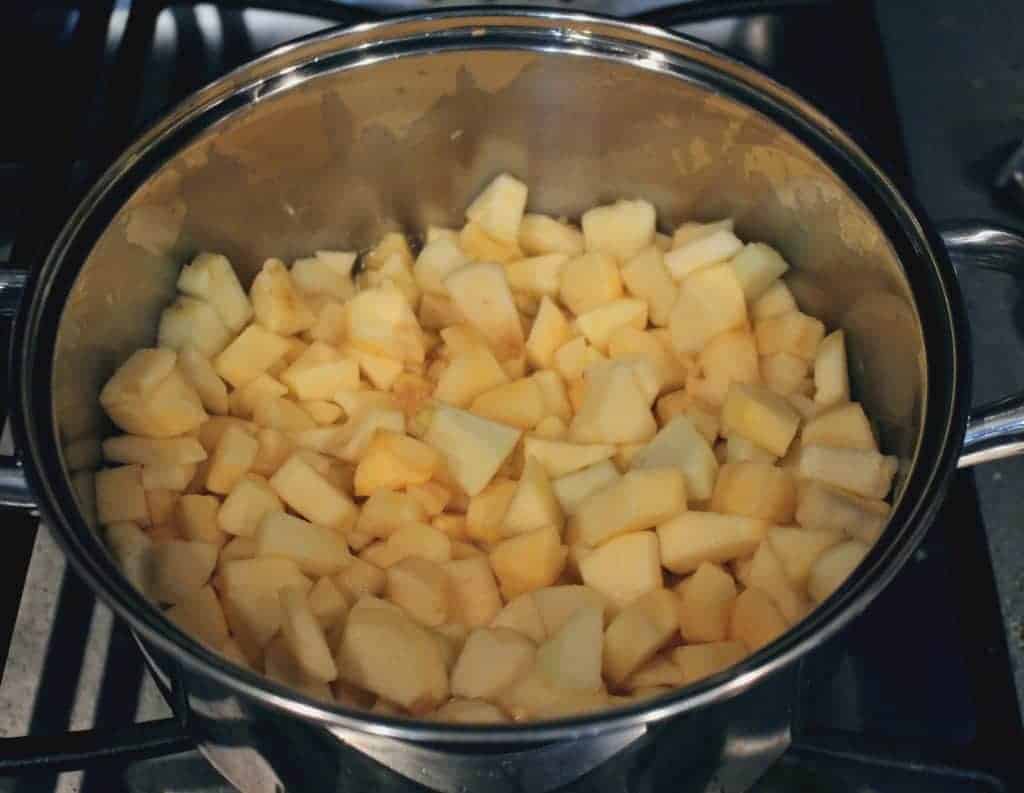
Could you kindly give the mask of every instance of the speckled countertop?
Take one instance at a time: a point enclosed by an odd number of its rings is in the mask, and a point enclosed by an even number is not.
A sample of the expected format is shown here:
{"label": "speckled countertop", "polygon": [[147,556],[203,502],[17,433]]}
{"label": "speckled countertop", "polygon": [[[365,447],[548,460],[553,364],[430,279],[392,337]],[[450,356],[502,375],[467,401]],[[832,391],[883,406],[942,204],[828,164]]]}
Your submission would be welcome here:
{"label": "speckled countertop", "polygon": [[[932,220],[984,219],[1024,231],[1024,211],[998,205],[990,188],[999,166],[1024,138],[1024,52],[1019,34],[1024,27],[1024,4],[1017,0],[992,0],[979,4],[948,0],[913,0],[876,3],[917,197]],[[964,274],[963,283],[972,328],[975,357],[974,399],[976,404],[1024,390],[1024,260],[1019,278],[999,273],[975,271]],[[1019,699],[1024,710],[1024,456],[979,466],[975,472],[983,518],[997,578]]]}

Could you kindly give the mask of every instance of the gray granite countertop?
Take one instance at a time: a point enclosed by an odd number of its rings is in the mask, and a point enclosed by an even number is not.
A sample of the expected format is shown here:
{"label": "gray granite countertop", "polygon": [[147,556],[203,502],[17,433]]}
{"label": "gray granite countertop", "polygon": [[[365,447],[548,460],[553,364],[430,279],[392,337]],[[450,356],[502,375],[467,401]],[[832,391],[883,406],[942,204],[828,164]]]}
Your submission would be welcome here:
{"label": "gray granite countertop", "polygon": [[[1024,230],[1024,213],[997,205],[990,186],[1000,165],[1024,138],[1024,48],[1019,35],[1024,27],[1024,4],[1018,0],[987,0],[981,3],[965,3],[958,0],[912,0],[904,2],[876,2],[917,197],[932,220],[982,219]],[[972,328],[975,357],[974,399],[976,404],[1024,390],[1024,260],[1020,278],[994,272],[965,272],[963,282]],[[975,472],[982,513],[997,578],[1019,699],[1024,710],[1024,457],[982,465]]]}

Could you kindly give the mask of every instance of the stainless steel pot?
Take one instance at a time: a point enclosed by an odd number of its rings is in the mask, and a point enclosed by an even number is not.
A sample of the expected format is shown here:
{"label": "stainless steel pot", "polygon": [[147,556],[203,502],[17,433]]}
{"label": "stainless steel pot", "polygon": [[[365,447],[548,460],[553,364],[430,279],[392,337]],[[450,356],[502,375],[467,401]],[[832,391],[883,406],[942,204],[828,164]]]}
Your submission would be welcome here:
{"label": "stainless steel pot", "polygon": [[[964,311],[943,242],[871,161],[836,126],[803,100],[755,70],[701,44],[662,31],[583,15],[519,12],[433,14],[329,32],[284,46],[195,94],[130,146],[79,206],[24,294],[12,348],[13,421],[20,462],[7,461],[0,483],[5,504],[37,505],[76,569],[103,600],[131,625],[149,661],[207,756],[244,790],[327,790],[396,773],[439,790],[549,790],[576,777],[675,716],[726,713],[727,703],[792,663],[859,614],[906,560],[930,523],[954,468],[1024,449],[1024,410],[1020,396],[968,417],[969,367]],[[637,195],[655,201],[662,221],[734,216],[739,235],[777,245],[794,267],[791,283],[803,307],[846,330],[856,391],[878,423],[884,447],[903,461],[891,523],[859,570],[833,597],[784,636],[732,669],[650,703],[581,718],[521,726],[465,727],[391,718],[324,705],[228,663],[181,633],[131,588],[112,563],[73,488],[63,449],[78,439],[102,437],[109,429],[96,404],[99,387],[131,350],[152,343],[158,312],[172,295],[178,267],[197,249],[223,251],[250,277],[265,256],[296,257],[314,248],[361,248],[392,225],[416,232],[430,223],[455,224],[468,198],[499,170],[511,170],[530,184],[533,208],[565,216],[614,197]],[[1007,268],[1024,258],[1024,240],[1010,232],[963,226],[945,237],[959,260]],[[18,276],[6,274],[0,298],[8,307],[21,289]],[[692,717],[686,730],[700,733],[710,721]]]}

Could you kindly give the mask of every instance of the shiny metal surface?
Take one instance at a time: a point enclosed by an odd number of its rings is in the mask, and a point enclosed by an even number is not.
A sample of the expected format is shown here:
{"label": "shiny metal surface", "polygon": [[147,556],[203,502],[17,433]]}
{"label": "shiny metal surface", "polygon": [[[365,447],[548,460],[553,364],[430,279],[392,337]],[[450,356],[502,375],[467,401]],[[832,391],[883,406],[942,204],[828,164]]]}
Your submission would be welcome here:
{"label": "shiny metal surface", "polygon": [[[197,93],[136,142],[87,196],[58,238],[19,322],[15,357],[18,440],[34,490],[78,573],[138,632],[158,668],[172,669],[184,687],[202,749],[231,779],[261,767],[241,789],[256,791],[275,778],[289,789],[307,789],[356,772],[384,773],[378,763],[338,742],[339,731],[410,742],[430,742],[450,770],[445,785],[459,785],[460,754],[512,746],[519,750],[569,740],[583,754],[588,741],[633,731],[740,696],[840,629],[894,576],[928,525],[954,464],[966,421],[963,318],[953,274],[938,244],[879,170],[827,118],[761,74],[699,44],[655,30],[581,15],[505,11],[486,14],[440,13],[324,34],[281,48]],[[223,251],[249,276],[266,255],[292,258],[315,248],[362,248],[388,227],[420,232],[428,223],[455,224],[469,197],[500,169],[515,172],[531,184],[533,209],[573,216],[591,204],[637,194],[653,200],[665,224],[734,215],[739,234],[775,244],[795,267],[791,284],[804,307],[847,331],[855,388],[878,423],[885,449],[902,457],[904,473],[890,526],[859,570],[828,602],[770,646],[730,670],[672,695],[625,709],[558,722],[482,728],[453,726],[360,713],[309,699],[222,660],[177,630],[127,584],[79,513],[59,454],[60,444],[104,434],[108,428],[95,403],[100,385],[132,349],[152,343],[156,316],[171,294],[180,263],[200,248]]]}
{"label": "shiny metal surface", "polygon": [[36,501],[27,481],[23,468],[14,456],[0,456],[0,506],[27,509],[35,509]]}
{"label": "shiny metal surface", "polygon": [[22,270],[14,270],[0,267],[0,319],[13,319],[16,313],[28,279],[28,273]]}
{"label": "shiny metal surface", "polygon": [[[982,406],[973,411],[966,430],[959,467],[967,467],[1024,453],[1024,394],[1017,394],[987,405]],[[941,232],[951,260],[961,278],[970,277],[968,269],[972,267],[999,270],[1014,275],[1024,275],[1024,236],[1009,229],[995,228],[985,224],[971,223],[944,227]]]}

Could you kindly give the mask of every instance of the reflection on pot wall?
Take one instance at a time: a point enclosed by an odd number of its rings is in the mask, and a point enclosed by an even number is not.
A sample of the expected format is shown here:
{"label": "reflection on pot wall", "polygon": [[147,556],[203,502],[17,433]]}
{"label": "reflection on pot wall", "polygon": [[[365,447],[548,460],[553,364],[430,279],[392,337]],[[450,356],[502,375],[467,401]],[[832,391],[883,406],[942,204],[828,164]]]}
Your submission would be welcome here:
{"label": "reflection on pot wall", "polygon": [[456,225],[467,200],[498,171],[511,171],[531,185],[531,209],[575,218],[590,205],[620,197],[642,196],[654,202],[667,227],[686,220],[735,216],[738,235],[775,244],[794,267],[790,284],[806,310],[848,330],[854,385],[870,414],[880,417],[883,447],[906,459],[914,452],[924,390],[923,341],[908,289],[890,245],[861,204],[810,151],[761,115],[691,81],[591,57],[490,50],[445,52],[380,61],[367,69],[340,70],[303,81],[301,69],[253,92],[260,98],[201,134],[138,189],[92,250],[64,310],[55,363],[55,407],[65,443],[104,436],[109,427],[96,405],[99,387],[133,349],[154,344],[156,318],[172,296],[177,270],[188,257],[201,249],[224,252],[248,280],[269,255],[288,261],[316,249],[361,249],[390,227],[418,234],[430,224]]}

